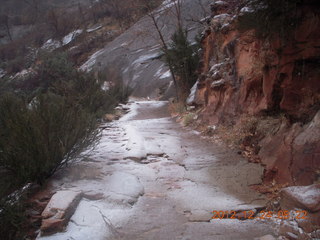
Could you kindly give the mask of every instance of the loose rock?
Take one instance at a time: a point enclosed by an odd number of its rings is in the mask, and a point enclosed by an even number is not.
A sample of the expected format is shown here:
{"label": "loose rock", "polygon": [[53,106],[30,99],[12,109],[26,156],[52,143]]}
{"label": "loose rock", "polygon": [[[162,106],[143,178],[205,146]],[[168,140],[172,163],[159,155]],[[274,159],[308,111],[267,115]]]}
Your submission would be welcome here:
{"label": "loose rock", "polygon": [[299,186],[284,188],[281,192],[281,198],[280,205],[281,203],[281,208],[287,210],[291,210],[297,208],[304,209],[312,212],[316,212],[320,210],[320,184],[313,184],[315,185],[305,186]]}

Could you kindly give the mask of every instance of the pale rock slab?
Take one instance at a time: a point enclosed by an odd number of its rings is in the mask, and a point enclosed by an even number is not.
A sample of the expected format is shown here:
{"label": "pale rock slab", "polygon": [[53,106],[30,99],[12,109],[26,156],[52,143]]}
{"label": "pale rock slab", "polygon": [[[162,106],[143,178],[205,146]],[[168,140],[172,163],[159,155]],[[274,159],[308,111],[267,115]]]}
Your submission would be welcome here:
{"label": "pale rock slab", "polygon": [[133,204],[138,200],[138,198],[144,194],[144,188],[137,177],[133,175],[123,172],[114,172],[107,180],[107,185],[105,191],[106,198],[110,201],[119,203],[128,204],[132,205]]}
{"label": "pale rock slab", "polygon": [[41,233],[42,235],[51,234],[62,230],[69,220],[75,211],[82,197],[82,192],[70,191],[57,191],[52,197],[45,209],[41,214],[42,218]]}

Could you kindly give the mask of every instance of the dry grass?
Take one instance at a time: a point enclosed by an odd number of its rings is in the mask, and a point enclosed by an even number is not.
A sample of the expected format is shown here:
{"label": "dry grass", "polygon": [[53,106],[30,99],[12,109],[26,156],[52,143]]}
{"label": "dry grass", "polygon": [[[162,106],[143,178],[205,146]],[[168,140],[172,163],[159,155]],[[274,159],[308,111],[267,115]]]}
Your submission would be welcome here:
{"label": "dry grass", "polygon": [[184,115],[182,118],[182,122],[183,126],[188,126],[194,123],[197,119],[197,114],[192,112],[189,112],[185,114]]}
{"label": "dry grass", "polygon": [[253,137],[259,140],[266,136],[271,134],[274,135],[278,130],[280,125],[283,120],[284,116],[280,115],[275,117],[263,116],[253,116],[243,115],[236,124],[227,126],[221,124],[218,129],[218,133],[225,142],[230,145],[237,146],[244,143],[248,137]]}
{"label": "dry grass", "polygon": [[183,115],[186,111],[186,107],[184,102],[171,102],[169,105],[169,111],[172,117],[175,117]]}
{"label": "dry grass", "polygon": [[234,125],[220,125],[218,128],[218,133],[224,142],[225,142],[229,145],[234,146],[238,146],[243,142],[246,137],[254,135],[255,130],[258,122],[258,118],[253,116],[249,116],[247,117],[241,117],[238,123]]}
{"label": "dry grass", "polygon": [[269,135],[274,135],[278,131],[281,124],[284,120],[284,116],[280,115],[276,117],[264,116],[254,116],[242,115],[236,124],[232,125],[222,125],[218,126],[215,132],[218,137],[230,147],[242,150],[242,155],[249,159],[249,161],[254,162],[260,162],[260,158],[258,156],[260,149],[260,141],[265,137]]}

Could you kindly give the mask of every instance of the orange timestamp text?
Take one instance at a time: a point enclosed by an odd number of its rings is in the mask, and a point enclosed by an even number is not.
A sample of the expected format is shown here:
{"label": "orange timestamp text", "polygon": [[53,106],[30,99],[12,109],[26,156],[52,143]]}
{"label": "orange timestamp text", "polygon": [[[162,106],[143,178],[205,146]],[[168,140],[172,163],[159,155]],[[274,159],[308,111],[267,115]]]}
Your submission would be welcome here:
{"label": "orange timestamp text", "polygon": [[308,212],[303,210],[287,211],[289,210],[271,211],[265,211],[263,210],[258,212],[256,211],[251,210],[245,211],[234,211],[230,210],[232,211],[213,211],[211,212],[213,215],[211,219],[238,219],[243,220],[252,219],[270,219],[274,218],[279,219],[287,219],[291,218],[300,219],[307,219]]}

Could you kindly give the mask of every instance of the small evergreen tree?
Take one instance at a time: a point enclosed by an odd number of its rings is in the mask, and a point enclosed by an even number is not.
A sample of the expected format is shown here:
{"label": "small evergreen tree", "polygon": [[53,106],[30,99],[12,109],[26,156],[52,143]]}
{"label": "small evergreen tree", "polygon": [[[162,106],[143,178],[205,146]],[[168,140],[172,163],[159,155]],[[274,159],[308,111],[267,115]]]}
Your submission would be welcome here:
{"label": "small evergreen tree", "polygon": [[175,75],[178,76],[179,82],[179,89],[182,92],[190,91],[189,90],[193,85],[196,81],[197,77],[196,71],[198,67],[199,60],[198,51],[198,46],[194,46],[189,43],[187,36],[187,31],[182,29],[183,28],[178,28],[176,32],[172,35],[172,41],[169,45],[169,49],[163,49],[164,54],[165,58],[165,62],[170,66],[171,66]]}

